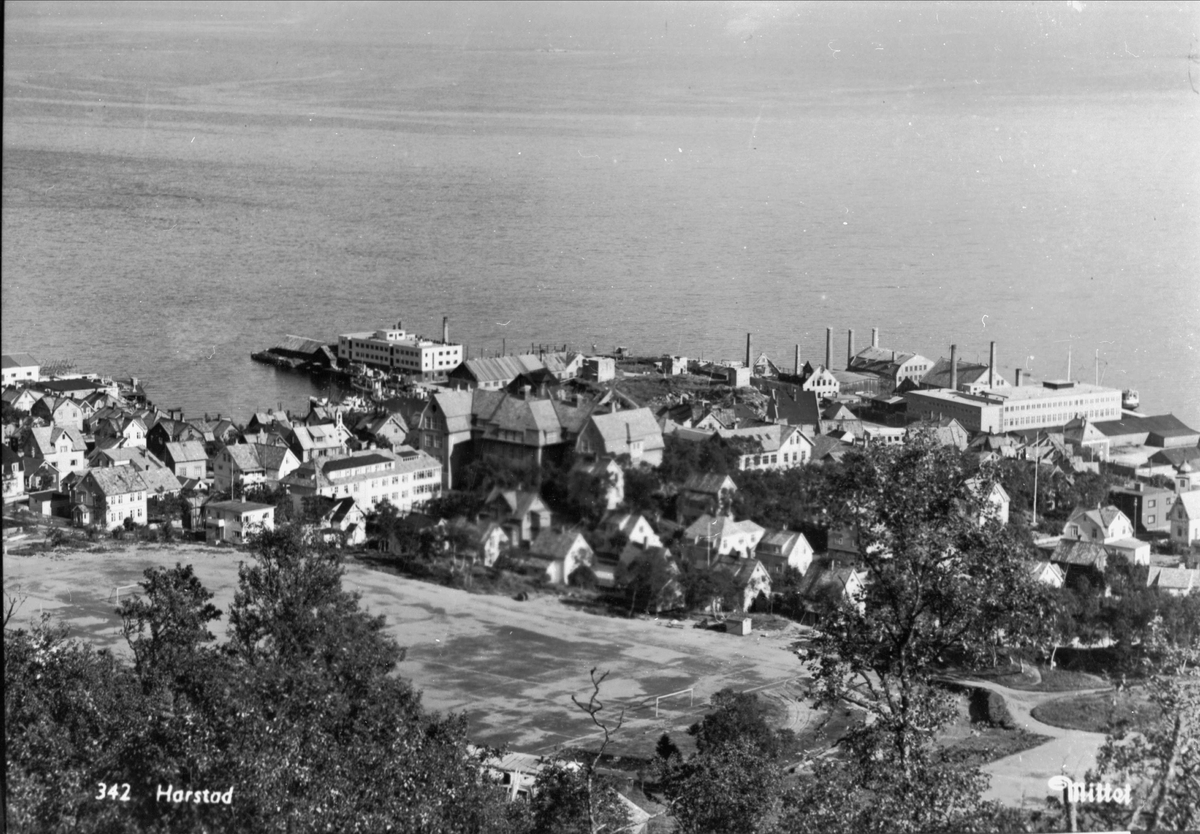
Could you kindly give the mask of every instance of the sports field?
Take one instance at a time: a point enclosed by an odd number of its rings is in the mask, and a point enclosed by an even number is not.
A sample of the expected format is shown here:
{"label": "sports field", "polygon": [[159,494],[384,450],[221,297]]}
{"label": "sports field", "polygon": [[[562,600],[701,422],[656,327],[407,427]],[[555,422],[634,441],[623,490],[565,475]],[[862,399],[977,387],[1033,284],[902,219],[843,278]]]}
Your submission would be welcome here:
{"label": "sports field", "polygon": [[[473,741],[543,754],[563,745],[587,744],[595,739],[595,727],[570,701],[573,694],[585,700],[590,693],[589,672],[594,667],[610,673],[603,687],[604,718],[626,709],[626,724],[613,742],[613,751],[622,755],[648,755],[662,731],[685,743],[684,729],[700,715],[712,694],[724,688],[759,689],[779,703],[780,722],[800,732],[816,722],[814,714],[796,699],[803,685],[800,663],[788,649],[796,632],[741,637],[690,628],[671,628],[656,620],[619,618],[581,612],[548,594],[520,602],[502,597],[478,595],[386,574],[354,563],[347,565],[345,587],[362,594],[362,604],[369,612],[386,615],[389,631],[409,652],[398,670],[422,691],[427,708],[467,714]],[[66,619],[74,635],[125,653],[112,593],[115,588],[137,583],[148,566],[190,563],[221,609],[227,611],[236,589],[238,564],[248,554],[200,545],[127,545],[101,552],[77,551],[4,557],[4,590],[25,596],[18,623],[45,610]],[[694,707],[686,695],[663,701],[660,718],[654,716],[654,697],[686,688],[694,689]],[[224,639],[223,619],[213,631]]]}

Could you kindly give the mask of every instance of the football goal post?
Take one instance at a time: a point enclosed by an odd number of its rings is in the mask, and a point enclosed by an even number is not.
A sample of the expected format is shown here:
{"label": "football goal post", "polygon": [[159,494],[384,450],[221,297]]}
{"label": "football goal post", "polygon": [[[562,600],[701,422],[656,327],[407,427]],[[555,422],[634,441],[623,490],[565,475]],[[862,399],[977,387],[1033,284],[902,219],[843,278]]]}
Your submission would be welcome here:
{"label": "football goal post", "polygon": [[659,705],[661,700],[678,696],[685,694],[689,694],[689,707],[694,706],[694,688],[689,688],[666,694],[656,697],[655,702],[655,718],[659,718]]}
{"label": "football goal post", "polygon": [[116,586],[110,594],[109,601],[115,601],[119,606],[121,599],[121,593],[127,591],[132,591],[134,595],[139,594],[141,586],[139,583],[122,586]]}

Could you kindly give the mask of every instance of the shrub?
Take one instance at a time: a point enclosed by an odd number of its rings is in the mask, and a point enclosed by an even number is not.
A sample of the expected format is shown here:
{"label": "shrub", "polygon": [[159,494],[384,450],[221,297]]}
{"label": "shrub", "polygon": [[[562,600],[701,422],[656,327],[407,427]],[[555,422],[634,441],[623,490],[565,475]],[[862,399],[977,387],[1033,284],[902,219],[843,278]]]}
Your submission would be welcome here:
{"label": "shrub", "polygon": [[976,688],[971,691],[970,702],[970,715],[972,722],[983,723],[1007,729],[1015,728],[1015,723],[1004,699],[999,693],[983,688]]}
{"label": "shrub", "polygon": [[580,565],[568,576],[568,581],[571,586],[589,589],[595,587],[597,582],[596,576],[593,570],[586,565]]}

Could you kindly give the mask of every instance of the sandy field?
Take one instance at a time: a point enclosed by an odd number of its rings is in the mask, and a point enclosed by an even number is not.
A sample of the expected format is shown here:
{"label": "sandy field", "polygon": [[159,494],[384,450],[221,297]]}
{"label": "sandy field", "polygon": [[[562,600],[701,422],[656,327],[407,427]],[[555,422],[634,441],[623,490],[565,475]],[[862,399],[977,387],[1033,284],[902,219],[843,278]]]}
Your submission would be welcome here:
{"label": "sandy field", "polygon": [[[626,619],[582,612],[549,594],[521,602],[502,597],[478,595],[399,577],[351,563],[346,568],[345,588],[362,593],[362,605],[368,612],[386,615],[389,633],[409,651],[398,671],[423,691],[423,703],[432,710],[466,713],[474,741],[545,754],[562,745],[585,743],[595,737],[595,728],[571,702],[571,695],[589,696],[589,669],[610,673],[601,691],[607,717],[625,708],[627,722],[614,743],[614,753],[646,756],[664,730],[683,743],[684,729],[700,716],[711,694],[727,687],[760,690],[780,704],[784,723],[800,732],[816,723],[817,716],[795,699],[804,684],[801,665],[788,648],[798,632],[794,626],[786,631],[742,637],[691,628],[672,628],[652,619]],[[71,635],[128,654],[115,613],[115,589],[137,583],[145,569],[156,565],[191,564],[221,610],[227,611],[236,589],[238,563],[250,557],[245,552],[196,544],[177,545],[127,544],[103,552],[73,551],[4,556],[4,591],[25,597],[18,623],[48,611],[70,623]],[[694,706],[687,695],[663,701],[661,717],[654,717],[654,696],[694,687]],[[223,620],[212,630],[224,640]]]}

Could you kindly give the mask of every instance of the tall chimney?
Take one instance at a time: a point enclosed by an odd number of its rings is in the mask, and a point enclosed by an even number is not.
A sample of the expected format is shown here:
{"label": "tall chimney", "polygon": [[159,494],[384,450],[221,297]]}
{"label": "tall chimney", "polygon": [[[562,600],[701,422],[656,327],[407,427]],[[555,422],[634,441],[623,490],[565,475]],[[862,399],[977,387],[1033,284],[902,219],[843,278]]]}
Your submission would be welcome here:
{"label": "tall chimney", "polygon": [[442,339],[443,343],[447,344],[449,343],[448,324],[448,316],[443,316]]}
{"label": "tall chimney", "polygon": [[995,386],[996,349],[996,341],[990,341],[990,353],[988,377],[988,387],[991,388]]}
{"label": "tall chimney", "polygon": [[958,379],[957,364],[957,345],[952,343],[950,351],[950,363],[951,367],[950,386],[951,390],[957,390]]}
{"label": "tall chimney", "polygon": [[799,376],[800,372],[800,348],[797,343],[795,346],[794,371],[794,375]]}
{"label": "tall chimney", "polygon": [[833,341],[832,328],[826,328],[826,335],[825,368],[830,369],[832,365],[832,347]]}
{"label": "tall chimney", "polygon": [[854,329],[848,329],[847,356],[847,361],[846,366],[849,370],[854,353]]}
{"label": "tall chimney", "polygon": [[1015,368],[1015,386],[1019,387],[1022,385],[1023,377],[1023,368]]}
{"label": "tall chimney", "polygon": [[878,327],[872,327],[872,340],[871,345],[874,349],[879,347],[879,331]]}
{"label": "tall chimney", "polygon": [[751,352],[751,334],[747,332],[746,343],[746,354],[745,366],[750,369],[752,361]]}

